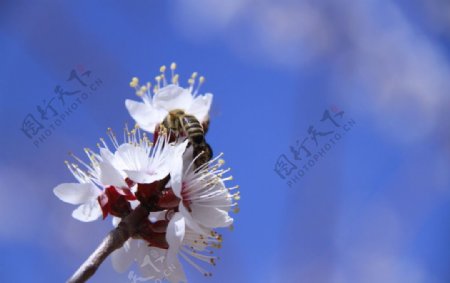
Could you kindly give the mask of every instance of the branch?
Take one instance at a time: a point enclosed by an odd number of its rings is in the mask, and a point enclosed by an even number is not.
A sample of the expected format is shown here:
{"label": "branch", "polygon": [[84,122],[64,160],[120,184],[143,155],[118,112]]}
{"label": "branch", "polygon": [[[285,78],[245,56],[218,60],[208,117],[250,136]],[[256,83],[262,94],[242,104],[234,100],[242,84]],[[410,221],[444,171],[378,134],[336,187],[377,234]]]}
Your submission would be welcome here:
{"label": "branch", "polygon": [[149,211],[144,206],[140,205],[130,213],[130,214],[123,218],[118,227],[111,231],[108,234],[97,248],[72,276],[66,283],[79,283],[86,282],[97,270],[102,263],[112,252],[121,247],[132,236],[136,233],[136,228],[141,221],[148,217]]}

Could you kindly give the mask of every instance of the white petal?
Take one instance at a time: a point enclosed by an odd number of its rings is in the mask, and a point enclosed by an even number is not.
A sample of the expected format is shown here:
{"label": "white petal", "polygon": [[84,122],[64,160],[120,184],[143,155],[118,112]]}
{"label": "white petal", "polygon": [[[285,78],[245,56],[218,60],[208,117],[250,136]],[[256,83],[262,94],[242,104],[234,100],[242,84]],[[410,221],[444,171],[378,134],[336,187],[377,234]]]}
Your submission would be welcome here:
{"label": "white petal", "polygon": [[185,219],[181,213],[175,213],[169,223],[167,228],[166,239],[169,245],[167,256],[167,264],[173,264],[175,261],[178,253],[183,241],[185,233]]}
{"label": "white petal", "polygon": [[100,168],[100,182],[104,185],[106,186],[111,185],[120,188],[128,187],[128,186],[125,182],[124,178],[120,172],[109,163],[110,162],[104,161],[106,162],[100,162],[99,166]]}
{"label": "white petal", "polygon": [[191,204],[192,213],[191,214],[193,219],[194,219],[200,224],[210,228],[227,227],[233,223],[233,219],[227,214],[229,213],[223,210],[213,207],[208,207]]}
{"label": "white petal", "polygon": [[100,148],[100,154],[101,158],[105,161],[107,161],[112,163],[114,159],[114,155],[109,149],[105,148],[101,147],[103,148]]}
{"label": "white petal", "polygon": [[171,169],[170,171],[171,179],[170,179],[172,187],[174,193],[177,197],[181,198],[182,183],[183,169],[183,153],[185,152],[187,144],[188,144],[188,140],[185,140],[183,143],[176,145],[171,159],[172,161],[169,166]]}
{"label": "white petal", "polygon": [[84,203],[96,198],[100,194],[100,190],[94,185],[90,183],[82,183],[84,184],[76,183],[63,183],[54,188],[53,192],[59,199],[65,202],[76,205]]}
{"label": "white petal", "polygon": [[119,169],[124,170],[141,170],[147,168],[149,158],[148,153],[143,147],[134,145],[127,143],[123,143],[125,144],[120,145],[114,155],[115,163],[114,163]]}
{"label": "white petal", "polygon": [[166,177],[169,174],[168,169],[164,169],[157,171],[153,174],[148,174],[142,171],[125,170],[125,172],[131,180],[138,183],[149,184],[162,179]]}
{"label": "white petal", "polygon": [[157,108],[162,108],[169,111],[176,109],[187,110],[190,106],[193,100],[192,95],[189,91],[176,85],[172,84],[162,88],[156,93],[153,99],[154,106]]}
{"label": "white petal", "polygon": [[199,121],[204,122],[208,119],[210,109],[212,101],[213,96],[211,93],[207,93],[207,94],[199,96],[196,97],[193,101],[187,112],[188,113],[195,116]]}
{"label": "white petal", "polygon": [[167,114],[167,112],[161,109],[158,109],[147,103],[142,103],[127,99],[125,102],[125,105],[129,113],[136,122],[143,130],[153,133],[157,124],[162,122],[162,121]]}
{"label": "white petal", "polygon": [[195,232],[199,234],[206,235],[208,235],[208,230],[198,225],[198,224],[192,217],[190,213],[184,205],[183,202],[180,202],[179,206],[179,210],[182,215],[184,216],[186,225]]}
{"label": "white petal", "polygon": [[83,222],[90,222],[98,219],[102,214],[101,208],[97,200],[97,199],[91,201],[81,205],[71,213],[74,218]]}
{"label": "white petal", "polygon": [[193,146],[188,146],[190,147],[187,147],[183,155],[183,163],[184,171],[186,170],[189,165],[190,165],[193,160]]}
{"label": "white petal", "polygon": [[128,239],[122,247],[116,250],[111,254],[111,258],[113,267],[117,272],[121,273],[127,270],[130,266],[135,258],[136,258],[138,250],[137,244],[137,240],[133,239]]}

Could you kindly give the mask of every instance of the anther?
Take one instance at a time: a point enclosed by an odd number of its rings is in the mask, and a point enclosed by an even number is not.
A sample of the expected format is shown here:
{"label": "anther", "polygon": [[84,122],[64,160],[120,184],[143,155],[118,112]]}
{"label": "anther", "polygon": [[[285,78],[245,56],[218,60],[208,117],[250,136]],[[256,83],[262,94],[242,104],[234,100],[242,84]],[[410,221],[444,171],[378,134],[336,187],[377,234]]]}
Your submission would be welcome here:
{"label": "anther", "polygon": [[134,88],[137,87],[138,83],[139,83],[139,79],[137,77],[133,77],[130,83],[130,87]]}

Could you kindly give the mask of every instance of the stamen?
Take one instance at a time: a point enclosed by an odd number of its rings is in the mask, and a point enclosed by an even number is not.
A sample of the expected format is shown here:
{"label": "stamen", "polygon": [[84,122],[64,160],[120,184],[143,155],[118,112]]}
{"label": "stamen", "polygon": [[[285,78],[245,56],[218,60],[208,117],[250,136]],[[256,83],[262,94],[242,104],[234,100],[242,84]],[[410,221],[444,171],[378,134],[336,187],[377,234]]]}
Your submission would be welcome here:
{"label": "stamen", "polygon": [[161,77],[163,82],[163,86],[166,86],[167,84],[167,82],[165,76],[166,66],[164,65],[160,67],[160,71],[161,73],[160,77]]}
{"label": "stamen", "polygon": [[180,255],[189,263],[196,269],[205,276],[211,276],[212,274],[201,267],[192,261],[184,252],[180,251]]}
{"label": "stamen", "polygon": [[155,85],[157,92],[161,87],[161,83],[162,77],[160,76],[156,76],[155,79],[157,83],[156,86]]}
{"label": "stamen", "polygon": [[139,83],[139,79],[137,77],[133,77],[131,81],[130,82],[130,87],[135,88],[137,88]]}
{"label": "stamen", "polygon": [[175,62],[174,62],[172,63],[171,63],[170,67],[171,71],[172,83],[174,83],[175,71],[177,66]]}
{"label": "stamen", "polygon": [[175,74],[172,78],[172,83],[174,84],[178,84],[179,79],[179,75],[177,74]]}
{"label": "stamen", "polygon": [[199,79],[199,82],[196,89],[195,90],[193,94],[195,96],[197,95],[200,89],[201,85],[205,82],[205,79],[202,75]]}

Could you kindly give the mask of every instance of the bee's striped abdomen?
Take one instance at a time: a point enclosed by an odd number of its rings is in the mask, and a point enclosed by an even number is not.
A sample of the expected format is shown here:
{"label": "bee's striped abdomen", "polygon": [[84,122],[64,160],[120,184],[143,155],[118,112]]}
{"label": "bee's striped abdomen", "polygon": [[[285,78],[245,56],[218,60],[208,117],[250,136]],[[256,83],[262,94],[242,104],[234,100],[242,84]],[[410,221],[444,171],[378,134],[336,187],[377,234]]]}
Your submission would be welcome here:
{"label": "bee's striped abdomen", "polygon": [[185,129],[187,135],[192,142],[198,144],[204,141],[204,133],[203,128],[199,121],[192,115],[186,115],[182,118]]}

